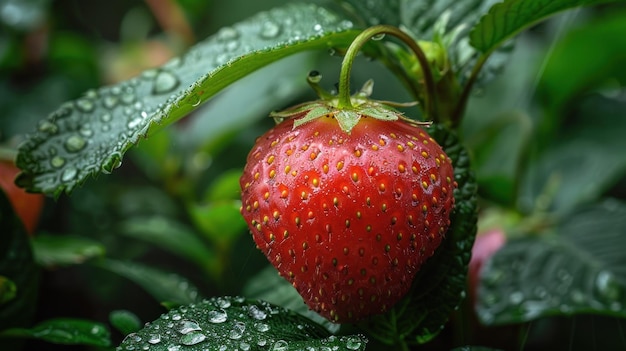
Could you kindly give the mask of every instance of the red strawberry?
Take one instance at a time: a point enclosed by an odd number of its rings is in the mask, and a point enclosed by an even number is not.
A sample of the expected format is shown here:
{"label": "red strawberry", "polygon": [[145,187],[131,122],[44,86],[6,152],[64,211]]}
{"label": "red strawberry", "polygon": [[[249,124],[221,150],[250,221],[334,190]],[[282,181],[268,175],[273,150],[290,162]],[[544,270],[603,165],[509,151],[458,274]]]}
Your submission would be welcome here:
{"label": "red strawberry", "polygon": [[[449,224],[449,216],[454,203],[453,190],[455,186],[451,161],[436,142],[422,129],[399,118],[399,113],[371,101],[359,100],[359,107],[346,111],[335,108],[331,102],[320,101],[298,107],[279,116],[292,116],[259,138],[250,153],[240,182],[242,189],[242,213],[250,228],[255,242],[283,277],[292,283],[309,307],[333,322],[354,322],[367,316],[385,312],[407,293],[415,274],[440,244]],[[351,114],[347,123],[344,118],[346,114]],[[378,120],[380,116],[392,120]],[[363,111],[374,111],[371,115]],[[344,126],[350,125],[346,133]]]}

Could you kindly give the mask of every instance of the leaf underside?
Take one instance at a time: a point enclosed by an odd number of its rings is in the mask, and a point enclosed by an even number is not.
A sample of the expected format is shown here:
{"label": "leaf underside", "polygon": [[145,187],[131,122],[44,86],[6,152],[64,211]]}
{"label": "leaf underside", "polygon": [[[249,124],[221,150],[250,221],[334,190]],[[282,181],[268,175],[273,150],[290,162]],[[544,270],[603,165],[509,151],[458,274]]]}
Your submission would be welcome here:
{"label": "leaf underside", "polygon": [[344,20],[324,8],[308,4],[296,3],[258,14],[247,20],[221,30],[214,35],[196,45],[183,56],[172,60],[160,68],[149,70],[139,76],[115,85],[88,91],[81,98],[64,104],[39,123],[37,131],[29,135],[25,143],[20,148],[16,164],[24,171],[17,182],[31,192],[41,192],[58,196],[64,191],[69,192],[92,175],[111,172],[121,164],[123,154],[141,139],[183,117],[225,87],[255,70],[289,55],[306,50],[330,48],[336,46],[347,46],[357,34],[350,21]]}

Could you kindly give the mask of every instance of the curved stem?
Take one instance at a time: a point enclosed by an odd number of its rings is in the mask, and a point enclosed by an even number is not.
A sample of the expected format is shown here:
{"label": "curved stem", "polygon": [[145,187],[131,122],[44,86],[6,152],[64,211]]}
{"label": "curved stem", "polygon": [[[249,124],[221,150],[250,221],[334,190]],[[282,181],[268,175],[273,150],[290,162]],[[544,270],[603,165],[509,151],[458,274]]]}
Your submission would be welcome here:
{"label": "curved stem", "polygon": [[425,54],[414,39],[398,28],[390,25],[378,25],[369,28],[360,33],[354,40],[348,48],[343,60],[339,79],[338,104],[338,108],[352,108],[350,97],[350,75],[354,59],[361,48],[365,43],[373,37],[380,35],[389,34],[398,38],[408,46],[415,55],[421,67],[423,73],[426,92],[425,101],[425,113],[427,118],[432,117],[435,113],[436,92],[434,79],[427,59]]}
{"label": "curved stem", "polygon": [[470,76],[458,100],[457,104],[454,109],[451,117],[452,127],[456,127],[460,122],[461,118],[463,114],[472,89],[482,68],[486,62],[489,56],[488,54],[483,54],[478,60],[473,68]]}

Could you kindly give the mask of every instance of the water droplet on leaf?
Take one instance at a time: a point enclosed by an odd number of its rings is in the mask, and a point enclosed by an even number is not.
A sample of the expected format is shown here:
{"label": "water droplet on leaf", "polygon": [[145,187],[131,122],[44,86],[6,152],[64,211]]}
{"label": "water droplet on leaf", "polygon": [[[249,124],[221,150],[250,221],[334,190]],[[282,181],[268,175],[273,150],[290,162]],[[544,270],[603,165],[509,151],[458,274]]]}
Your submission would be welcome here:
{"label": "water droplet on leaf", "polygon": [[122,156],[120,153],[114,152],[106,158],[101,167],[102,172],[106,174],[110,174],[113,170],[121,166],[122,162]]}
{"label": "water droplet on leaf", "polygon": [[205,340],[207,336],[202,333],[197,331],[194,331],[184,335],[180,338],[180,342],[185,345],[195,345]]}
{"label": "water droplet on leaf", "polygon": [[78,174],[78,170],[75,168],[71,167],[64,170],[61,176],[61,180],[64,182],[68,182],[73,180],[77,175]]}
{"label": "water droplet on leaf", "polygon": [[159,334],[152,334],[150,335],[149,336],[147,342],[154,345],[155,344],[157,344],[161,342],[161,335]]}
{"label": "water droplet on leaf", "polygon": [[268,324],[262,323],[255,323],[254,325],[256,330],[260,332],[267,332],[270,328]]}
{"label": "water droplet on leaf", "polygon": [[272,346],[271,351],[286,351],[288,350],[289,346],[287,342],[283,340],[277,340]]}
{"label": "water droplet on leaf", "polygon": [[51,159],[50,163],[53,167],[58,168],[62,167],[65,163],[65,159],[59,156],[56,156]]}
{"label": "water droplet on leaf", "polygon": [[249,316],[257,320],[264,320],[267,316],[267,314],[256,306],[257,305],[251,305],[248,310]]}
{"label": "water droplet on leaf", "polygon": [[168,93],[175,89],[180,83],[179,79],[170,72],[168,71],[160,71],[154,80],[154,84],[152,92],[155,95]]}
{"label": "water droplet on leaf", "polygon": [[233,326],[228,335],[230,339],[236,340],[240,339],[243,335],[245,331],[245,324],[241,322],[236,322]]}
{"label": "water droplet on leaf", "polygon": [[222,323],[226,321],[228,317],[227,313],[223,310],[212,310],[208,312],[208,318],[209,322],[214,323]]}
{"label": "water droplet on leaf", "polygon": [[77,135],[73,135],[69,137],[65,141],[64,145],[65,149],[69,152],[78,152],[83,149],[86,145],[87,141],[82,137]]}
{"label": "water droplet on leaf", "polygon": [[272,21],[268,21],[264,22],[261,28],[260,34],[261,38],[266,39],[271,39],[275,38],[280,34],[281,30],[281,25]]}
{"label": "water droplet on leaf", "polygon": [[351,337],[347,339],[346,343],[346,347],[350,350],[358,350],[361,346],[361,342],[358,338],[352,337]]}
{"label": "water droplet on leaf", "polygon": [[178,332],[182,334],[186,334],[193,331],[198,331],[202,330],[200,326],[199,326],[197,322],[188,320],[182,320],[179,324],[178,329],[177,327]]}
{"label": "water droplet on leaf", "polygon": [[58,131],[58,126],[55,124],[51,122],[46,120],[42,120],[39,124],[38,129],[41,133],[42,132],[50,134],[56,134]]}
{"label": "water droplet on leaf", "polygon": [[80,98],[82,99],[77,100],[75,104],[78,109],[83,112],[86,113],[92,112],[94,108],[94,104],[91,100],[84,98]]}

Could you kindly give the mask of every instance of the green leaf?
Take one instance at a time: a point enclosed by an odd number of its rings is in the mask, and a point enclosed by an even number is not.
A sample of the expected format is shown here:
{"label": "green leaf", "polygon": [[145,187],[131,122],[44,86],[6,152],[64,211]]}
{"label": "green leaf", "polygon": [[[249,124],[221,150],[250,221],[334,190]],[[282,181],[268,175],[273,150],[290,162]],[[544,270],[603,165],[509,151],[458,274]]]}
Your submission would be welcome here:
{"label": "green leaf", "polygon": [[16,284],[12,280],[0,275],[0,306],[12,300],[16,297],[17,293],[17,288]]}
{"label": "green leaf", "polygon": [[[475,25],[483,15],[487,13],[489,8],[502,0],[401,0],[400,15],[402,19],[402,24],[412,32],[413,36],[421,40],[433,41],[437,36],[445,46],[455,74],[461,81],[466,79],[476,62],[476,50],[469,45],[469,29]],[[501,47],[483,67],[480,76],[480,82],[490,79],[502,70],[512,51],[512,46]]]}
{"label": "green leaf", "polygon": [[451,224],[444,240],[433,257],[428,260],[417,274],[408,295],[395,306],[390,313],[375,317],[361,326],[372,333],[383,342],[393,343],[399,335],[404,337],[407,342],[420,344],[428,342],[440,332],[452,313],[460,304],[465,295],[467,269],[476,232],[477,218],[477,187],[471,170],[467,151],[459,142],[458,137],[440,126],[434,126],[425,130],[438,142],[453,161],[455,176],[458,187],[455,191],[455,208],[451,216]]}
{"label": "green leaf", "polygon": [[489,11],[472,30],[470,34],[470,44],[479,51],[486,55],[492,52],[507,40],[511,38],[523,30],[550,16],[562,11],[580,6],[588,6],[611,2],[621,1],[619,0],[506,0],[491,7]]}
{"label": "green leaf", "polygon": [[142,240],[186,259],[194,263],[203,269],[209,272],[213,272],[217,269],[215,260],[216,256],[215,252],[209,248],[207,244],[201,240],[193,230],[185,225],[174,220],[159,216],[152,217],[135,217],[122,222],[120,229],[120,234],[136,239]]}
{"label": "green leaf", "polygon": [[[583,94],[594,88],[602,89],[612,81],[617,85],[626,83],[626,72],[622,68],[621,64],[626,58],[626,38],[623,34],[626,30],[626,11],[622,10],[614,13],[605,13],[577,28],[571,30],[560,40],[556,44],[547,58],[541,79],[538,85],[538,96],[547,105],[548,109],[561,116],[566,116],[566,110],[568,103],[578,98]],[[559,119],[555,116],[542,124],[551,124],[554,129]],[[572,60],[573,56],[581,59]],[[608,41],[612,45],[605,45]]]}
{"label": "green leaf", "polygon": [[119,331],[124,335],[128,335],[141,329],[141,321],[137,315],[127,310],[114,310],[109,315],[109,320],[111,324]]}
{"label": "green leaf", "polygon": [[261,300],[274,304],[298,313],[323,326],[332,333],[336,333],[339,329],[341,325],[329,321],[315,312],[309,309],[296,289],[285,279],[280,276],[274,266],[269,265],[250,279],[249,279],[243,289],[243,294],[249,298]]}
{"label": "green leaf", "polygon": [[318,325],[298,314],[262,301],[249,300],[239,297],[218,297],[187,306],[183,306],[168,312],[138,332],[127,336],[121,344],[119,350],[147,350],[151,351],[181,349],[192,351],[207,350],[259,350],[263,349],[288,351],[303,350],[309,347],[316,349],[364,350],[368,341],[361,335],[342,336],[338,337],[331,335]]}
{"label": "green leaf", "polygon": [[66,318],[58,318],[45,321],[29,329],[21,328],[14,328],[5,330],[0,333],[0,337],[14,337],[38,339],[57,344],[72,345],[87,345],[92,346],[107,347],[111,345],[110,335],[108,330],[103,324],[87,320]]}
{"label": "green leaf", "polygon": [[197,288],[186,279],[174,273],[168,273],[158,269],[127,261],[120,261],[109,259],[96,262],[95,265],[124,277],[132,281],[141,287],[155,298],[159,302],[169,302],[178,305],[189,304],[197,301],[201,298]]}
{"label": "green leaf", "polygon": [[32,191],[59,195],[64,191],[69,192],[92,175],[111,172],[121,164],[123,154],[141,139],[183,117],[225,87],[255,70],[289,55],[306,50],[323,49],[335,46],[347,46],[358,32],[351,30],[352,24],[329,11],[314,5],[297,3],[258,14],[247,20],[221,30],[217,34],[198,44],[182,57],[174,59],[161,68],[147,71],[138,77],[118,84],[86,92],[83,97],[63,105],[40,122],[37,132],[31,134],[20,149],[16,164],[24,171],[19,179],[20,185]]}
{"label": "green leaf", "polygon": [[526,171],[521,190],[524,208],[532,208],[544,202],[543,207],[562,213],[570,210],[580,204],[598,199],[608,188],[616,183],[626,172],[626,160],[621,153],[615,150],[626,150],[626,140],[623,136],[623,132],[626,128],[626,121],[623,117],[626,112],[626,103],[621,99],[613,99],[600,96],[592,96],[569,106],[577,113],[570,113],[567,121],[560,125],[559,132],[547,149],[538,156]]}
{"label": "green leaf", "polygon": [[400,9],[400,4],[403,0],[372,0],[368,1],[356,0],[335,0],[348,12],[353,16],[360,19],[360,25],[365,26],[371,26],[381,24],[388,24],[396,26],[400,24],[400,14],[402,13]]}
{"label": "green leaf", "polygon": [[485,324],[501,324],[520,323],[551,315],[567,315],[585,313],[601,314],[626,318],[626,256],[622,254],[626,243],[626,204],[615,200],[608,200],[600,204],[583,208],[562,219],[553,232],[545,232],[540,235],[511,240],[492,257],[481,271],[477,309],[479,316]]}
{"label": "green leaf", "polygon": [[211,241],[221,246],[226,246],[233,242],[237,237],[246,232],[247,225],[240,213],[241,202],[238,200],[233,200],[206,204],[194,204],[189,207],[189,214],[196,225],[201,229],[203,234]]}
{"label": "green leaf", "polygon": [[39,269],[34,260],[28,237],[20,219],[14,214],[12,205],[1,189],[0,191],[0,230],[2,238],[0,242],[0,275],[3,279],[2,290],[7,289],[1,293],[3,302],[0,306],[0,330],[12,327],[22,327],[30,324],[30,320],[36,310],[37,295],[39,282]]}
{"label": "green leaf", "polygon": [[240,188],[239,180],[242,174],[242,169],[234,169],[222,173],[209,187],[206,192],[204,198],[208,202],[227,200],[239,200],[240,198],[241,186]]}
{"label": "green leaf", "polygon": [[103,245],[90,239],[78,236],[41,234],[32,239],[32,244],[36,262],[43,266],[62,266],[67,265],[80,264],[90,259],[104,256],[105,250]]}

